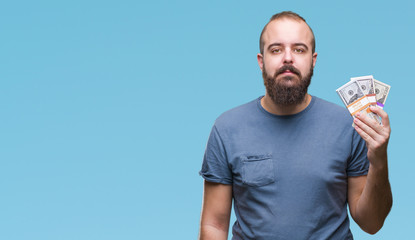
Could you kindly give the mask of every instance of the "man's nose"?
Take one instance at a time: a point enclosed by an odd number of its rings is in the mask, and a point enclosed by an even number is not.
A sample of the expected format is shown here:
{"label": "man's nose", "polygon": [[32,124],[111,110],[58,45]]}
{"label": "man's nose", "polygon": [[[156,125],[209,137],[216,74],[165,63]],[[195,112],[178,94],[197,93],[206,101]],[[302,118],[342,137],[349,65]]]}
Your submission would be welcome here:
{"label": "man's nose", "polygon": [[293,62],[293,58],[292,54],[290,50],[286,50],[284,53],[284,63],[288,64],[292,64]]}

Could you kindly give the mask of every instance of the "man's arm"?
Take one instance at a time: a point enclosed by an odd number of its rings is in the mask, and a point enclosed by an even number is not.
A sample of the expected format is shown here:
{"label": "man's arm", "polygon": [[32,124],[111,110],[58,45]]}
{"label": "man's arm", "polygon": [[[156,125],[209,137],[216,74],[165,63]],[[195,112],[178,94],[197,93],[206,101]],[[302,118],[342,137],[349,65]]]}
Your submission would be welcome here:
{"label": "man's arm", "polygon": [[200,227],[199,240],[208,240],[212,239],[217,240],[227,239],[228,235],[229,224],[232,204],[232,185],[227,185],[218,183],[214,183],[205,181],[204,184],[204,191],[202,207]]}
{"label": "man's arm", "polygon": [[371,110],[379,115],[382,119],[382,125],[365,115],[358,115],[354,121],[356,130],[365,141],[368,149],[367,157],[370,162],[368,176],[349,177],[348,182],[348,197],[349,207],[351,215],[357,224],[366,232],[373,234],[380,230],[392,206],[392,195],[388,175],[387,151],[387,147],[391,131],[388,116],[381,108],[372,107]]}

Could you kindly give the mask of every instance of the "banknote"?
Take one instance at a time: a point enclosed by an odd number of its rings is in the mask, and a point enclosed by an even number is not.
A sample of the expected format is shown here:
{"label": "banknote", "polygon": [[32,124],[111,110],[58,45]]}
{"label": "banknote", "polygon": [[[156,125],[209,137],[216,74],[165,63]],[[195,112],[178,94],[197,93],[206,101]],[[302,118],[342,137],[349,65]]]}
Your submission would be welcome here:
{"label": "banknote", "polygon": [[383,108],[390,90],[391,86],[389,85],[374,79],[375,92],[376,96],[377,104],[379,107]]}
{"label": "banknote", "polygon": [[367,75],[369,76],[364,76],[351,78],[351,81],[356,81],[363,93],[363,94],[367,96],[372,105],[376,105],[376,96],[375,92],[374,79],[372,75]]}
{"label": "banknote", "polygon": [[378,115],[374,113],[369,109],[372,104],[369,99],[364,93],[362,89],[359,85],[355,79],[345,84],[336,90],[336,91],[350,113],[354,118],[357,113],[367,114],[370,117],[375,120],[381,125],[381,121]]}
{"label": "banknote", "polygon": [[341,87],[336,90],[336,91],[339,95],[341,99],[346,106],[347,107],[358,100],[359,99],[364,97],[365,95],[362,91],[358,84],[354,81],[350,81]]}

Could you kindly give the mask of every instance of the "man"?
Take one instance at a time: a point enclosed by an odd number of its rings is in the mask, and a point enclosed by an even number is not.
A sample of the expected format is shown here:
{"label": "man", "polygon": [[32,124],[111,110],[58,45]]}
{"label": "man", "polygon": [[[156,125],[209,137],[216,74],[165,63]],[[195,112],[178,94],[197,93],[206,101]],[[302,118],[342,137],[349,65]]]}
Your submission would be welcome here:
{"label": "man", "polygon": [[266,90],[265,96],[226,112],[216,120],[209,138],[202,167],[200,173],[205,179],[199,238],[203,240],[212,239],[227,239],[232,199],[237,220],[232,227],[233,239],[317,239],[353,239],[349,226],[347,211],[348,204],[351,216],[364,231],[374,234],[381,228],[392,204],[392,196],[388,179],[387,156],[387,147],[390,134],[389,116],[379,108],[370,109],[382,117],[382,126],[365,115],[358,115],[352,128],[353,120],[346,109],[318,98],[307,93],[317,57],[313,32],[302,17],[292,12],[282,12],[273,16],[263,30],[260,39],[260,54],[256,55],[262,73]]}

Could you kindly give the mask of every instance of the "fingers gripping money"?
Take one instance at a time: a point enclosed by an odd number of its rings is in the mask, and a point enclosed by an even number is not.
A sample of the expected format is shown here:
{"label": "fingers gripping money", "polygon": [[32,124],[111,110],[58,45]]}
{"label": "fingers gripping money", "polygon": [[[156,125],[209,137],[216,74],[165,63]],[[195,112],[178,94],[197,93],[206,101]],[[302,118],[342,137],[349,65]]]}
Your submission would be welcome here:
{"label": "fingers gripping money", "polygon": [[371,119],[364,114],[357,113],[355,120],[354,118],[355,129],[366,142],[368,150],[367,156],[372,165],[383,164],[375,161],[375,159],[386,159],[387,151],[387,147],[391,131],[388,114],[385,111],[378,107],[370,107],[372,112],[380,116],[382,120],[382,125],[379,125],[375,120]]}

